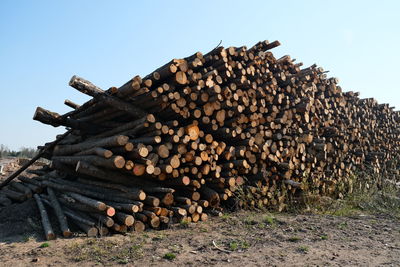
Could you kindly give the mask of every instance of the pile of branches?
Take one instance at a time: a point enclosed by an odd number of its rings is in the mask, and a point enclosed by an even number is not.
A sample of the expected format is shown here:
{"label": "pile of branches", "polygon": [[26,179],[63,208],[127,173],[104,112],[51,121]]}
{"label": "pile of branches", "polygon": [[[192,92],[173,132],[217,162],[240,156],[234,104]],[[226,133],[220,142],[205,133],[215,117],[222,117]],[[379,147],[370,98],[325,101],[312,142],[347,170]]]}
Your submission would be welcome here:
{"label": "pile of branches", "polygon": [[69,222],[74,223],[89,235],[105,234],[109,232],[142,231],[146,228],[165,228],[171,223],[184,221],[193,222],[208,220],[207,214],[218,214],[222,207],[268,207],[282,211],[301,191],[308,190],[315,194],[342,197],[348,191],[352,176],[357,169],[371,168],[376,172],[395,172],[397,167],[389,166],[390,161],[399,156],[400,113],[386,104],[379,104],[373,99],[360,99],[357,92],[342,92],[336,78],[329,78],[323,69],[314,65],[304,68],[288,56],[276,59],[269,50],[280,45],[278,41],[262,41],[248,49],[244,46],[240,47],[217,48],[204,55],[198,52],[184,59],[174,59],[143,78],[136,76],[120,87],[114,87],[104,90],[82,78],[74,76],[68,85],[93,98],[80,106],[69,100],[64,102],[74,110],[62,115],[38,107],[33,119],[55,127],[64,126],[69,130],[54,142],[41,147],[42,156],[52,161],[51,165],[33,172],[38,176],[31,179],[23,176],[19,177],[20,182],[13,182],[0,192],[0,203],[4,205],[11,200],[22,201],[33,194],[42,213],[47,237],[52,238],[54,234],[46,218],[45,203],[55,211],[64,235],[70,237]]}

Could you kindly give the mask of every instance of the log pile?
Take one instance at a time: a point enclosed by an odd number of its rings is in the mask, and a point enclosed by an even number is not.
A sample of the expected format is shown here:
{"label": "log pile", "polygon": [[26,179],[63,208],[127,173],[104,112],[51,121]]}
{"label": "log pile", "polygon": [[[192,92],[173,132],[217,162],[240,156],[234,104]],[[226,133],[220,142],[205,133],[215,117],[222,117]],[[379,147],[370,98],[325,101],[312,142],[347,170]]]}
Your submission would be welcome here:
{"label": "log pile", "polygon": [[[104,90],[82,78],[74,76],[68,85],[93,98],[80,106],[67,99],[64,103],[74,110],[62,115],[38,107],[33,119],[55,127],[64,126],[70,131],[65,138],[43,155],[52,162],[50,166],[36,172],[38,176],[32,179],[19,176],[20,183],[14,182],[0,192],[8,198],[19,201],[34,195],[43,216],[43,224],[47,225],[45,205],[54,210],[64,236],[71,236],[67,222],[72,222],[90,235],[105,234],[109,232],[142,231],[147,227],[159,229],[183,220],[194,222],[207,220],[207,214],[216,214],[222,206],[268,207],[283,210],[294,197],[304,190],[323,195],[343,196],[351,183],[351,176],[357,169],[372,168],[376,173],[396,170],[389,163],[400,155],[400,112],[385,104],[379,104],[373,99],[360,99],[358,93],[342,91],[336,78],[329,78],[323,69],[314,65],[304,68],[288,56],[276,59],[270,51],[281,43],[264,41],[250,47],[219,47],[204,55],[198,52],[184,59],[174,59],[144,77],[136,76],[120,87],[114,87]],[[51,227],[45,226],[46,236],[53,239]]]}

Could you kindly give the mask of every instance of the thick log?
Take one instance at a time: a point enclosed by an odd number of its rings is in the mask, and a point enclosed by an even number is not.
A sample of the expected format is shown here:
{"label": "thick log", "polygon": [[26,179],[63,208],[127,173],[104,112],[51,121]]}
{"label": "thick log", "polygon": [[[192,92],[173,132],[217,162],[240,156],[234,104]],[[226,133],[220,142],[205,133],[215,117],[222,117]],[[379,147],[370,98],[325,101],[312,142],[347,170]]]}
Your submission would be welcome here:
{"label": "thick log", "polygon": [[110,150],[109,150],[102,148],[98,147],[94,147],[87,150],[82,151],[75,154],[76,156],[85,155],[96,155],[107,159],[113,156],[113,152]]}
{"label": "thick log", "polygon": [[88,140],[88,141],[73,145],[60,145],[55,147],[53,153],[54,156],[68,155],[76,153],[93,148],[94,147],[103,147],[105,148],[118,146],[122,146],[128,143],[129,137],[121,135],[116,135],[118,136],[114,136],[106,138],[95,140]]}
{"label": "thick log", "polygon": [[26,200],[26,196],[23,193],[17,192],[8,188],[3,188],[0,192],[0,194],[2,194],[4,195],[10,199],[14,201],[21,202],[25,201]]}
{"label": "thick log", "polygon": [[111,107],[112,107],[125,112],[137,118],[143,117],[147,115],[144,111],[137,107],[108,94],[88,81],[84,79],[77,76],[73,76],[68,84],[72,87],[83,93],[95,97],[99,101],[103,102]]}
{"label": "thick log", "polygon": [[62,195],[62,196],[59,200],[62,205],[74,210],[78,210],[87,213],[99,213],[111,217],[115,215],[115,211],[114,207],[107,205],[105,210],[102,210],[96,207],[86,205],[86,204],[77,201],[65,195]]}
{"label": "thick log", "polygon": [[76,193],[69,192],[67,195],[80,202],[93,208],[98,210],[103,211],[107,209],[107,205],[103,202],[92,199]]}
{"label": "thick log", "polygon": [[220,202],[220,198],[218,193],[211,189],[204,186],[200,188],[201,197],[209,202],[210,207],[214,207],[218,206]]}
{"label": "thick log", "polygon": [[99,167],[102,167],[110,169],[122,169],[125,165],[125,159],[121,156],[113,156],[109,158],[105,158],[97,156],[88,155],[85,155],[81,156],[56,156],[51,159],[56,162],[60,162],[64,164],[73,165],[75,166],[79,161],[84,161]]}
{"label": "thick log", "polygon": [[16,191],[20,192],[25,195],[26,198],[31,198],[32,196],[32,192],[29,187],[26,186],[22,183],[17,182],[13,181],[14,182],[10,182],[9,187],[15,190]]}
{"label": "thick log", "polygon": [[132,226],[134,224],[135,220],[133,216],[122,212],[116,212],[115,216],[114,216],[116,220],[122,224],[123,224],[129,227],[130,226]]}

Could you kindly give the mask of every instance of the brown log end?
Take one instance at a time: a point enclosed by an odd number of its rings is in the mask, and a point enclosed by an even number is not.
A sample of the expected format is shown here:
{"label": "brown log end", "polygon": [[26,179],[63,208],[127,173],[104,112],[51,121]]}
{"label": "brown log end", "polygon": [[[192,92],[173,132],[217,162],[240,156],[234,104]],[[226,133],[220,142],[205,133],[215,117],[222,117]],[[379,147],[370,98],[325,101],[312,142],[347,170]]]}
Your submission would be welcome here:
{"label": "brown log end", "polygon": [[73,236],[73,232],[70,231],[70,230],[67,230],[63,231],[63,237],[68,238]]}
{"label": "brown log end", "polygon": [[86,231],[88,237],[96,237],[98,234],[98,229],[94,227],[90,227],[87,231],[87,233]]}
{"label": "brown log end", "polygon": [[206,213],[202,213],[200,217],[200,220],[203,221],[207,221],[208,219],[208,215]]}
{"label": "brown log end", "polygon": [[139,155],[142,157],[146,157],[149,153],[148,149],[145,147],[140,147],[138,150]]}
{"label": "brown log end", "polygon": [[196,125],[190,125],[188,126],[187,126],[185,130],[186,132],[186,134],[188,134],[190,138],[190,140],[194,140],[193,141],[197,139],[199,135],[200,130],[198,126]]}
{"label": "brown log end", "polygon": [[134,226],[133,227],[135,232],[143,232],[145,229],[146,228],[144,223],[140,221],[136,220],[134,223]]}
{"label": "brown log end", "polygon": [[116,139],[118,145],[121,146],[122,146],[128,143],[129,139],[129,137],[127,136],[121,135],[117,137],[117,141]]}
{"label": "brown log end", "polygon": [[138,197],[140,201],[142,201],[146,199],[146,193],[142,191],[140,192]]}
{"label": "brown log end", "polygon": [[133,216],[132,215],[128,215],[128,217],[127,215],[124,221],[124,224],[127,226],[131,226],[133,225],[135,221]]}
{"label": "brown log end", "polygon": [[145,166],[141,164],[135,164],[135,165],[133,169],[133,174],[137,176],[140,176],[144,174],[146,169],[146,166]]}
{"label": "brown log end", "polygon": [[115,156],[115,158],[113,160],[115,167],[119,169],[123,168],[125,165],[125,159],[121,156]]}
{"label": "brown log end", "polygon": [[170,159],[170,163],[171,167],[175,169],[179,167],[180,165],[180,160],[178,156],[176,155],[175,155]]}
{"label": "brown log end", "polygon": [[160,225],[160,221],[159,217],[155,217],[151,219],[150,222],[149,222],[152,228],[158,228]]}
{"label": "brown log end", "polygon": [[179,72],[176,72],[175,77],[176,82],[179,84],[183,85],[187,83],[187,77],[185,73],[181,71],[177,71]]}

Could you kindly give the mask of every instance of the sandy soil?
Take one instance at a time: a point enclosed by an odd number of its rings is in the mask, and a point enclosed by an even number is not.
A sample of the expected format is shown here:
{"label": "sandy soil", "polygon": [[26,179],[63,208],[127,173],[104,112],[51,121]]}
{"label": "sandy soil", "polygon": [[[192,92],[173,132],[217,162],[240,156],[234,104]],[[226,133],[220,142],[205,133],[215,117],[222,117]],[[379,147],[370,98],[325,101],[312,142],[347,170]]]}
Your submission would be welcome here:
{"label": "sandy soil", "polygon": [[400,220],[376,215],[362,215],[351,217],[341,217],[322,215],[263,214],[245,211],[212,218],[207,222],[185,225],[177,225],[170,229],[159,231],[150,230],[143,233],[131,233],[100,238],[77,237],[70,239],[61,238],[48,242],[43,241],[39,218],[33,201],[28,201],[22,204],[17,204],[0,210],[0,257],[2,266],[67,266],[76,265],[85,266],[126,264],[130,266],[168,266],[172,265],[185,266],[214,265],[219,266],[231,265],[262,266],[400,266]]}

